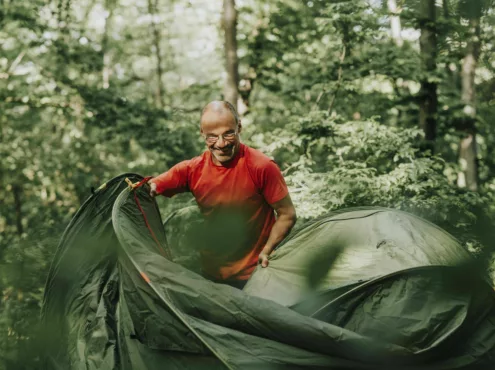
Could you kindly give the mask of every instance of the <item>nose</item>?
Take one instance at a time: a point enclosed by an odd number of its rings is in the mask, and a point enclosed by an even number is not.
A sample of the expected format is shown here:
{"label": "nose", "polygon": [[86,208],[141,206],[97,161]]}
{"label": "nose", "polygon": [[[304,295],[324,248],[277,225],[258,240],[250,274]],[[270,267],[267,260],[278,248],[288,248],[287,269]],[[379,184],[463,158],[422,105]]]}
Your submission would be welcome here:
{"label": "nose", "polygon": [[227,141],[221,136],[220,136],[217,141],[216,146],[221,149],[225,147],[227,145]]}

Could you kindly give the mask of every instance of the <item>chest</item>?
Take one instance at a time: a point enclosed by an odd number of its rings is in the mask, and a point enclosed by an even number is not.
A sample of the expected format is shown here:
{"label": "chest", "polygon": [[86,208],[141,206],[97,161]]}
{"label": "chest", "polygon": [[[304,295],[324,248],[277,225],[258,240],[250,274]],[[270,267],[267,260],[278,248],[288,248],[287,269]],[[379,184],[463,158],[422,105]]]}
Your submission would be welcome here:
{"label": "chest", "polygon": [[264,203],[264,199],[255,184],[245,162],[241,160],[234,168],[219,168],[206,166],[192,175],[190,181],[190,189],[195,197],[198,204],[204,211],[222,206],[234,206],[249,207],[258,206]]}

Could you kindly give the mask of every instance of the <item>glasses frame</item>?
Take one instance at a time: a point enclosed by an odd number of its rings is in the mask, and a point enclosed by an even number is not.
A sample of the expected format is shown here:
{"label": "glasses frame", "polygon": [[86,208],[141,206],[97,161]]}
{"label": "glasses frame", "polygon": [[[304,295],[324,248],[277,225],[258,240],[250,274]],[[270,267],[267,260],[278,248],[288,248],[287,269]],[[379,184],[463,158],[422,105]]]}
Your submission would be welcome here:
{"label": "glasses frame", "polygon": [[[213,135],[209,136],[205,134],[202,135],[205,141],[210,144],[215,144],[220,138],[220,137],[225,141],[230,141],[234,140],[238,133],[238,129],[235,129],[234,132],[230,132],[218,135]],[[228,136],[232,135],[232,137],[231,138],[227,138],[226,135]]]}

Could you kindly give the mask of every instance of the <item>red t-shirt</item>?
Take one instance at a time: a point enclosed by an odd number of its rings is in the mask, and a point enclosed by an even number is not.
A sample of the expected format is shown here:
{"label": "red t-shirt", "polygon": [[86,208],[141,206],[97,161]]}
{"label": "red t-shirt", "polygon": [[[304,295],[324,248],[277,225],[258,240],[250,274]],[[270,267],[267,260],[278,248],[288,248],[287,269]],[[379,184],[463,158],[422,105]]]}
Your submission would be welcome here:
{"label": "red t-shirt", "polygon": [[214,279],[232,279],[243,280],[248,279],[258,262],[258,257],[268,238],[275,220],[275,213],[270,205],[288,196],[288,189],[280,170],[275,162],[262,153],[241,143],[239,153],[227,166],[218,166],[213,163],[210,152],[206,151],[200,156],[181,162],[152,180],[157,186],[157,193],[170,197],[178,193],[189,191],[194,195],[201,211],[205,217],[205,228],[198,243],[202,259],[202,266],[204,273]]}

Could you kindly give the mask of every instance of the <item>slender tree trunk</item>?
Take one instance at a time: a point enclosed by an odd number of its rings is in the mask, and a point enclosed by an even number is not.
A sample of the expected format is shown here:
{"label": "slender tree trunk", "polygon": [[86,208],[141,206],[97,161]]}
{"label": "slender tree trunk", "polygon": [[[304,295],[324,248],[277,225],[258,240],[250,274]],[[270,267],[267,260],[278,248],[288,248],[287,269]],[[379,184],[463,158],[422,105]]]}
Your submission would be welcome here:
{"label": "slender tree trunk", "polygon": [[419,126],[423,129],[429,149],[433,151],[434,147],[434,142],[436,138],[436,127],[437,97],[437,84],[427,77],[436,71],[436,58],[437,50],[436,29],[435,0],[421,0],[420,5],[420,9],[419,22],[421,30],[420,41],[420,49],[422,65],[425,76],[421,81],[420,98]]}
{"label": "slender tree trunk", "polygon": [[392,39],[393,39],[395,44],[400,47],[403,45],[403,40],[401,36],[401,23],[399,14],[401,10],[398,8],[396,0],[387,0],[387,4],[390,15],[390,19]]}
{"label": "slender tree trunk", "polygon": [[110,79],[112,71],[111,65],[112,57],[112,53],[109,46],[109,35],[114,11],[116,6],[115,1],[107,0],[105,6],[109,13],[105,20],[105,24],[103,37],[102,42],[103,59],[102,82],[103,88],[106,89],[110,86]]}
{"label": "slender tree trunk", "polygon": [[463,138],[461,139],[459,153],[459,162],[461,169],[458,178],[458,186],[467,188],[473,191],[478,191],[478,167],[476,143],[476,118],[475,95],[475,86],[474,82],[475,72],[480,53],[480,18],[472,18],[469,22],[469,30],[470,34],[466,50],[466,54],[463,60],[462,65],[461,77],[462,83],[462,94],[461,98],[464,105],[464,112],[465,116],[463,128]]}
{"label": "slender tree trunk", "polygon": [[224,0],[223,5],[223,17],[222,22],[225,38],[225,47],[227,79],[224,90],[224,99],[233,104],[237,109],[238,95],[238,85],[239,81],[237,49],[237,41],[236,37],[237,33],[237,12],[235,2],[235,0]]}
{"label": "slender tree trunk", "polygon": [[151,23],[151,28],[153,40],[153,45],[156,57],[157,90],[156,91],[156,103],[159,108],[164,109],[164,88],[162,79],[163,73],[162,65],[161,44],[161,36],[160,31],[158,27],[157,15],[158,11],[158,0],[148,0],[148,11],[152,18]]}
{"label": "slender tree trunk", "polygon": [[22,203],[21,199],[22,191],[22,187],[16,184],[14,184],[12,188],[12,191],[14,199],[15,216],[17,232],[20,235],[24,234],[23,233],[22,216]]}

